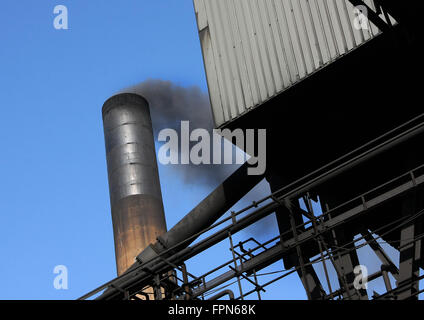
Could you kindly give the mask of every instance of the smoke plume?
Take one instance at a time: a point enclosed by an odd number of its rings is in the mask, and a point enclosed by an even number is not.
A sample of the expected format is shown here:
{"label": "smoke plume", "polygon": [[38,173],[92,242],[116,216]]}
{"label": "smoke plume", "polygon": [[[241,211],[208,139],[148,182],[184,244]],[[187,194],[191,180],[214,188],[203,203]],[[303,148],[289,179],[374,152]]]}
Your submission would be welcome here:
{"label": "smoke plume", "polygon": [[[157,80],[148,80],[146,81],[125,89],[121,92],[135,93],[143,96],[149,101],[150,109],[153,125],[155,140],[157,141],[158,134],[162,129],[171,128],[180,133],[181,121],[190,121],[190,131],[199,128],[205,129],[211,133],[214,127],[209,98],[200,88],[195,86],[189,87],[185,87],[179,86],[169,81]],[[226,164],[216,165],[211,164],[207,165],[203,164],[199,165],[190,164],[188,165],[171,165],[177,175],[183,179],[184,183],[196,185],[203,184],[213,189],[221,183],[237,169],[240,165],[230,165]],[[240,201],[240,205],[243,207],[270,194],[269,185],[263,181],[250,192]],[[258,222],[250,231],[256,236],[260,235],[264,230],[268,230],[275,225],[275,218],[271,217]]]}
{"label": "smoke plume", "polygon": [[[199,128],[205,129],[212,134],[214,126],[208,95],[195,86],[187,87],[179,86],[169,81],[151,79],[121,91],[123,92],[134,93],[144,96],[149,102],[154,131],[155,140],[157,140],[158,135],[161,130],[167,128],[173,129],[180,133],[181,121],[189,121],[190,127],[190,131]],[[238,167],[237,165],[206,165],[202,164],[198,165],[188,164],[190,165],[173,165],[175,171],[181,175],[185,183],[196,184],[201,183],[216,186],[220,183]]]}

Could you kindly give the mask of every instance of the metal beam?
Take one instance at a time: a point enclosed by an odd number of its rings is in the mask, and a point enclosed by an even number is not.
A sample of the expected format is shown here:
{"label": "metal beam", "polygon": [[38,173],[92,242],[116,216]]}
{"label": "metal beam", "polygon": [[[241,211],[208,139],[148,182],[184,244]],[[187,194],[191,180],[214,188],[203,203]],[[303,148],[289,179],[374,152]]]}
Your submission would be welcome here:
{"label": "metal beam", "polygon": [[[358,217],[363,213],[372,209],[372,207],[377,206],[391,198],[393,198],[406,191],[418,185],[424,183],[424,175],[415,178],[415,184],[411,182],[407,182],[396,188],[381,195],[369,200],[363,204],[345,212],[329,220],[323,222],[319,225],[317,227],[319,233],[317,234],[313,227],[298,235],[297,241],[293,238],[286,241],[283,244],[277,245],[255,256],[255,257],[244,263],[243,271],[248,272],[251,268],[257,271],[273,263],[281,258],[284,253],[296,247],[296,245],[302,245],[309,241],[315,240],[318,236],[354,219]],[[207,282],[202,287],[195,290],[195,294],[199,295],[229,280],[236,275],[233,271],[229,271]],[[367,295],[361,294],[360,299],[367,299]],[[340,266],[349,265],[346,263],[341,263]],[[349,287],[353,284],[349,283]]]}
{"label": "metal beam", "polygon": [[[347,238],[343,229],[340,232],[334,233],[333,242],[336,247],[338,254],[334,255],[334,262],[339,271],[340,269],[342,278],[339,278],[340,286],[343,287],[346,283],[348,288],[343,291],[343,297],[348,300],[368,300],[367,290],[363,289],[359,289],[354,288],[353,284],[355,279],[354,268],[359,265],[360,265],[358,256],[355,248],[355,244],[350,241],[354,238]],[[340,245],[346,250],[337,250]],[[349,245],[346,244],[349,242]]]}
{"label": "metal beam", "polygon": [[[241,230],[262,218],[274,212],[278,205],[277,203],[270,203],[242,218],[235,224],[225,228],[212,235],[193,246],[185,249],[168,258],[169,261],[176,264],[185,261],[226,238],[230,230],[232,234]],[[365,212],[370,212],[371,209],[388,200],[416,187],[424,183],[424,175],[415,177],[414,181],[408,181],[397,186],[392,189],[364,202],[363,204],[352,207],[352,208],[317,226],[317,230],[320,234],[346,223],[350,220],[358,217]],[[115,279],[85,295],[80,299],[85,299],[90,296],[109,286],[113,283],[125,288],[130,288],[134,291],[150,281],[151,276],[140,268],[137,268],[119,279]],[[143,267],[148,267],[154,272],[165,271],[167,264],[159,259],[154,259],[143,265]],[[312,227],[311,229],[299,234],[299,242],[304,243],[315,239],[317,235]],[[117,298],[121,294],[116,290],[110,291],[102,296],[103,299]],[[295,240],[291,239],[284,243],[284,246],[293,246]],[[277,260],[281,258],[281,256],[277,256]],[[390,182],[394,183],[397,179]]]}
{"label": "metal beam", "polygon": [[377,13],[373,11],[373,9],[369,7],[366,3],[361,0],[349,0],[352,4],[354,6],[363,6],[367,9],[368,13],[368,17],[367,17],[374,25],[378,27],[381,31],[386,32],[390,30],[390,26],[381,19]]}
{"label": "metal beam", "polygon": [[384,265],[389,269],[386,270],[390,271],[395,279],[398,280],[399,270],[386,253],[382,247],[378,244],[376,240],[368,230],[366,231],[361,232],[361,233],[364,238],[375,253],[382,263]]}
{"label": "metal beam", "polygon": [[[398,299],[401,300],[411,298],[416,300],[419,296],[415,295],[419,290],[419,283],[417,280],[419,276],[419,261],[421,258],[421,239],[415,241],[415,237],[420,234],[421,228],[421,223],[416,221],[412,221],[401,229],[399,250],[400,254],[399,259],[399,277],[396,286],[401,287],[406,283],[410,282],[410,285],[406,286],[401,290],[398,290]],[[417,200],[418,192],[416,191],[406,196],[402,205],[402,214],[407,217],[415,214],[417,209]]]}

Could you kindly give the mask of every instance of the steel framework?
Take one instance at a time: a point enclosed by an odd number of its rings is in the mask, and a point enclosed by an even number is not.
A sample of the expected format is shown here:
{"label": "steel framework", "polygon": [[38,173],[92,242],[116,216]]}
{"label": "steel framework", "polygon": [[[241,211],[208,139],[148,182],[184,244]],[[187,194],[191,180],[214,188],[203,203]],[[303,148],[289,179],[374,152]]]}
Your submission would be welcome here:
{"label": "steel framework", "polygon": [[[132,299],[141,297],[151,299],[207,299],[216,299],[227,296],[231,299],[244,299],[255,293],[259,300],[266,287],[298,271],[309,299],[369,299],[366,290],[355,288],[355,278],[354,269],[358,262],[356,250],[368,245],[381,262],[381,270],[368,276],[368,283],[382,277],[387,291],[382,294],[374,294],[373,299],[411,299],[421,294],[418,284],[421,279],[418,270],[422,265],[421,242],[423,235],[421,228],[424,209],[419,199],[423,199],[424,183],[424,164],[413,169],[333,208],[324,205],[320,214],[314,211],[311,194],[315,189],[329,180],[361,164],[380,153],[415,137],[420,137],[424,131],[424,114],[297,181],[237,212],[231,212],[229,216],[182,242],[200,237],[192,246],[175,252],[173,247],[180,248],[182,243],[168,249],[156,258],[141,264],[136,268],[80,298],[85,300],[109,288],[98,298],[105,299]],[[290,230],[261,243],[252,237],[234,244],[234,235],[271,214],[279,207],[288,208],[292,222]],[[232,257],[200,275],[193,275],[187,269],[185,262],[225,240],[228,241]],[[261,283],[259,279],[261,270],[281,260],[284,255],[295,250],[298,260],[297,265],[287,270],[280,270],[274,279]],[[389,220],[370,232],[365,222],[382,207],[395,207],[398,202],[402,209],[394,220]],[[357,222],[364,224],[359,236],[352,241],[343,241],[340,231]],[[399,263],[394,263],[380,245],[381,242],[389,242],[399,251],[400,257]],[[322,264],[327,291],[323,287],[313,268],[316,264]],[[330,279],[329,265],[333,266],[339,281],[339,288],[335,288]],[[395,231],[399,232],[400,238],[390,241],[384,241],[385,236]],[[296,199],[302,199],[305,205],[304,209],[293,204]],[[303,223],[295,225],[295,216],[303,215]],[[151,296],[144,293],[147,287],[156,288]],[[226,288],[237,283],[238,294]],[[392,289],[389,274],[396,280],[396,287]],[[243,290],[245,284],[253,285],[253,289]]]}

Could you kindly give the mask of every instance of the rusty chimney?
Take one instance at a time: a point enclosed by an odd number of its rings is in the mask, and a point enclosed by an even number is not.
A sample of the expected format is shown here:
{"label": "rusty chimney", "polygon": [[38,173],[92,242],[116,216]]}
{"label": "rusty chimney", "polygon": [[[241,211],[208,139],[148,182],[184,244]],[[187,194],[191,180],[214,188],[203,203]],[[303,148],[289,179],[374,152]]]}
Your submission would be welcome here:
{"label": "rusty chimney", "polygon": [[156,242],[156,237],[166,232],[166,224],[164,212],[157,164],[151,118],[147,100],[137,94],[124,93],[112,97],[105,102],[102,109],[106,150],[110,198],[114,236],[117,271],[118,275],[123,274],[134,262],[135,257],[150,244]]}

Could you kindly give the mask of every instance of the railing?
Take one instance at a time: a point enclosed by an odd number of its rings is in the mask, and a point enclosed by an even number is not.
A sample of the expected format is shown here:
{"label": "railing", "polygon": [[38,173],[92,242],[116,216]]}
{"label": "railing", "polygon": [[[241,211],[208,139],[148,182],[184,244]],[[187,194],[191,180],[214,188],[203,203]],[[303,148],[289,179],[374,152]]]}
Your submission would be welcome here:
{"label": "railing", "polygon": [[[382,238],[382,234],[362,244],[357,244],[362,240],[367,239],[365,235],[352,241],[353,249],[348,244],[330,251],[323,240],[322,235],[330,232],[353,218],[357,218],[379,204],[424,184],[424,165],[421,166],[344,203],[317,216],[309,207],[305,215],[314,219],[313,225],[300,234],[296,242],[293,238],[280,244],[281,237],[293,233],[293,229],[261,243],[252,237],[234,246],[232,229],[237,230],[239,223],[243,224],[243,219],[247,219],[257,216],[258,220],[273,212],[267,205],[247,214],[244,218],[233,219],[234,214],[230,217],[231,225],[214,233],[223,233],[223,238],[229,240],[232,258],[199,276],[189,273],[185,264],[175,265],[172,258],[165,262],[176,272],[170,276],[169,272],[155,281],[167,289],[168,295],[151,297],[149,299],[206,299],[218,292],[222,292],[222,295],[218,294],[216,298],[224,296],[224,290],[233,285],[237,285],[240,293],[238,297],[230,296],[234,299],[242,300],[255,292],[261,300],[261,292],[265,292],[266,287],[288,276],[303,267],[320,263],[324,265],[329,261],[339,252],[345,253],[350,250],[357,249]],[[260,269],[265,268],[281,258],[284,253],[308,242],[309,241],[318,241],[323,243],[319,257],[300,266],[289,269],[271,272],[280,275],[260,285],[258,278],[268,274],[258,273]],[[420,212],[412,217],[403,217],[385,224],[380,227],[385,234],[421,217],[424,212]],[[152,285],[156,276],[152,273],[150,277],[152,281],[144,281],[145,285],[130,294],[126,293],[123,298],[133,299]],[[205,250],[196,251],[197,246],[202,248],[202,244],[210,238],[206,238],[193,245],[190,249],[190,259]],[[327,294],[326,299],[332,299],[341,295],[344,289],[342,288]],[[308,225],[312,221],[308,220],[301,224],[296,225],[295,230]],[[383,275],[380,273],[369,276],[369,282]],[[250,290],[243,292],[243,283],[254,287]],[[254,245],[247,249],[243,247],[248,241]],[[277,205],[285,205],[276,198],[273,203]],[[125,293],[125,288],[114,287]],[[411,242],[419,240],[423,235],[419,238],[411,239]],[[333,219],[328,219],[329,215],[333,215]],[[156,275],[165,274],[159,271]],[[387,191],[389,185],[391,189]]]}
{"label": "railing", "polygon": [[[146,287],[153,285],[155,276],[166,274],[166,278],[156,279],[156,282],[168,287],[169,298],[198,298],[213,290],[218,286],[225,285],[230,279],[237,278],[240,292],[240,300],[248,294],[241,291],[241,281],[248,282],[256,287],[248,293],[257,292],[259,297],[264,287],[296,271],[296,269],[288,270],[274,281],[259,285],[257,271],[279,259],[285,252],[309,241],[316,241],[322,233],[326,232],[367,211],[376,205],[395,197],[424,183],[424,166],[419,167],[370,191],[327,211],[318,217],[312,211],[304,215],[310,219],[301,225],[295,226],[295,231],[301,226],[305,226],[305,232],[298,235],[297,240],[286,241],[283,246],[279,244],[282,234],[263,243],[258,243],[253,237],[248,241],[255,243],[255,247],[246,250],[243,242],[234,245],[233,237],[236,233],[253,224],[272,213],[280,206],[286,206],[286,199],[297,199],[303,196],[307,196],[309,191],[333,175],[337,175],[343,170],[349,169],[381,151],[391,147],[423,132],[424,124],[422,115],[378,138],[296,182],[249,206],[219,221],[212,226],[185,240],[190,242],[190,238],[199,238],[192,246],[170,256],[164,256],[174,249],[170,248],[151,261],[145,262],[125,276],[128,277],[134,276],[134,280],[130,281],[131,293],[127,287],[119,287],[119,281],[122,277],[113,280],[82,297],[86,299],[113,285],[119,292],[124,291],[127,298],[134,297]],[[223,241],[229,238],[232,258],[200,276],[196,276],[188,273],[184,263]],[[324,262],[331,257],[330,253],[325,246],[321,249],[321,257],[306,264]],[[227,267],[232,269],[207,281],[206,278]],[[177,272],[172,277],[167,273],[171,270]],[[327,219],[331,213],[333,219]],[[253,279],[246,272],[252,273]],[[332,298],[336,295],[331,293]],[[312,223],[311,227],[306,226]]]}

